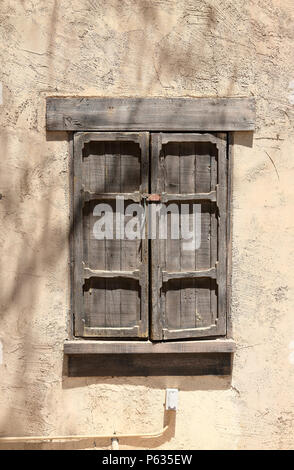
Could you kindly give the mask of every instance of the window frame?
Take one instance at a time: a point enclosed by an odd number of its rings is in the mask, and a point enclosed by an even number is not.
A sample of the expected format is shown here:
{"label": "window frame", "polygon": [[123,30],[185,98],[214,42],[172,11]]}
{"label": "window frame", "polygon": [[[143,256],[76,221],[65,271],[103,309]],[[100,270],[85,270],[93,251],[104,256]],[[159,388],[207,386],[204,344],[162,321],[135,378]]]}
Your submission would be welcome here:
{"label": "window frame", "polygon": [[[79,338],[101,340],[122,340],[131,339],[157,341],[180,340],[198,340],[202,338],[220,338],[226,336],[227,318],[226,304],[227,288],[227,235],[226,230],[228,190],[227,177],[227,133],[198,133],[112,132],[108,132],[77,132],[73,134],[74,143],[73,162],[74,168],[74,189],[72,197],[73,211],[73,280],[71,287],[73,294],[72,312],[74,337]],[[191,196],[203,202],[212,195],[196,192],[192,194],[166,194],[164,190],[165,182],[161,161],[164,144],[179,143],[210,144],[216,148],[217,162],[217,183],[213,188],[213,204],[218,214],[217,244],[218,248],[217,262],[214,266],[210,265],[207,273],[194,268],[192,274],[181,269],[180,278],[175,275],[180,273],[168,273],[161,265],[161,243],[158,238],[150,240],[150,253],[147,237],[142,240],[142,258],[137,271],[107,270],[107,264],[102,272],[97,268],[91,269],[84,258],[83,223],[83,210],[87,201],[114,200],[116,195],[120,195],[129,200],[143,201],[149,191],[160,194],[162,201],[189,201]],[[89,181],[82,181],[83,153],[87,144],[98,142],[122,143],[130,141],[139,145],[140,151],[141,182],[136,193],[112,193],[98,194],[90,192]],[[132,326],[107,326],[107,322],[102,326],[87,324],[85,308],[86,299],[82,294],[84,284],[94,278],[110,280],[131,278],[139,282],[140,298],[140,319]],[[205,279],[215,279],[217,287],[217,317],[210,325],[173,328],[168,326],[165,308],[166,288],[169,279],[177,279],[176,286],[181,285],[181,280],[188,280],[198,277]],[[110,298],[114,308],[116,299]],[[109,320],[115,315],[115,309],[110,315]],[[151,276],[149,281],[149,268]],[[180,310],[176,316],[180,315]]]}
{"label": "window frame", "polygon": [[[158,357],[170,357],[182,353],[183,362],[189,353],[195,356],[195,362],[187,362],[178,375],[192,375],[213,374],[227,375],[231,371],[232,361],[226,362],[227,355],[231,357],[236,349],[236,345],[232,338],[231,303],[231,246],[232,224],[231,209],[234,131],[253,131],[255,126],[255,103],[253,98],[228,98],[218,99],[202,98],[188,99],[112,98],[92,98],[48,97],[46,123],[48,131],[67,131],[70,150],[70,161],[71,193],[73,189],[73,134],[78,131],[122,131],[129,132],[133,131],[192,132],[198,133],[209,132],[226,132],[228,136],[227,143],[228,167],[228,183],[227,250],[227,329],[225,338],[219,338],[173,341],[154,343],[150,341],[109,341],[78,339],[74,336],[72,320],[68,339],[65,341],[64,352],[69,358],[69,375],[95,375],[95,365],[82,367],[77,371],[77,364],[87,364],[87,358],[105,357],[113,359],[113,355],[127,356],[129,362],[119,375],[144,375],[144,366],[140,367],[132,373],[132,359],[134,355]],[[73,252],[72,248],[73,232],[72,227],[70,231],[71,265],[73,265]],[[111,375],[111,370],[104,370],[104,374],[96,368],[97,375]],[[174,369],[166,363],[167,375],[173,375]],[[158,375],[155,366],[151,374],[149,368],[147,375]],[[211,358],[211,363],[207,365],[207,357]],[[161,367],[159,375],[165,375]],[[72,208],[70,215],[72,221],[73,214]],[[171,115],[176,117],[171,120]]]}

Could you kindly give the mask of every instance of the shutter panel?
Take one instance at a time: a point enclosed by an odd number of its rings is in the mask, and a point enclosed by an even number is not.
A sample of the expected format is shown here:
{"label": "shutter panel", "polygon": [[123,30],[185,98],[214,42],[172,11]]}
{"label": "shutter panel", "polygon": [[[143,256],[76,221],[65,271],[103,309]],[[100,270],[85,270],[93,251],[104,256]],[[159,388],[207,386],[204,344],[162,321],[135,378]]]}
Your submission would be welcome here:
{"label": "shutter panel", "polygon": [[[148,333],[148,239],[119,239],[122,222],[119,222],[121,212],[135,202],[142,204],[142,195],[148,191],[149,133],[108,133],[77,133],[74,137],[74,257],[73,284],[73,302],[76,336],[113,338],[118,337],[146,337]],[[106,204],[113,209],[113,239],[96,239],[95,224],[105,215],[101,208],[97,211],[98,204]],[[120,196],[123,209],[116,205],[116,196]],[[128,221],[128,217],[124,218],[124,226]]]}
{"label": "shutter panel", "polygon": [[151,246],[152,266],[152,336],[153,340],[220,336],[226,334],[226,260],[227,242],[226,238],[227,202],[227,175],[226,134],[169,134],[159,133],[152,135],[152,192],[160,194],[163,205],[175,204],[181,214],[181,204],[186,204],[189,211],[189,223],[192,230],[193,204],[197,204],[201,219],[201,243],[199,248],[187,249],[187,240],[183,240],[182,225],[179,239],[173,239],[170,230],[171,215],[167,213],[167,238],[162,240],[154,239]]}

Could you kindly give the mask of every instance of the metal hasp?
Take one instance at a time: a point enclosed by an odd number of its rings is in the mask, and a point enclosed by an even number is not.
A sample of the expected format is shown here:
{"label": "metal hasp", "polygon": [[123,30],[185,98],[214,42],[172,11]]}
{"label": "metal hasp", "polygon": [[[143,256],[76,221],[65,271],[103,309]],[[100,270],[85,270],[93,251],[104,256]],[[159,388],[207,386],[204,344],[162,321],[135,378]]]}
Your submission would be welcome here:
{"label": "metal hasp", "polygon": [[159,194],[150,194],[149,196],[148,194],[147,201],[150,202],[160,202],[161,200],[161,195]]}

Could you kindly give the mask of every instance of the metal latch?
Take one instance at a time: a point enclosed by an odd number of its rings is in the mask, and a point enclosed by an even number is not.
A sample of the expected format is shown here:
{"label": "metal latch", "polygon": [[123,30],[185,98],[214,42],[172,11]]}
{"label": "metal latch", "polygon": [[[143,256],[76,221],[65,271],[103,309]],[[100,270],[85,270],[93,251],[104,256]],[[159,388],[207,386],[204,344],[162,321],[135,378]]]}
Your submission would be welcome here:
{"label": "metal latch", "polygon": [[153,193],[155,194],[149,194],[147,197],[147,201],[150,202],[160,202],[161,200],[161,195],[159,194]]}

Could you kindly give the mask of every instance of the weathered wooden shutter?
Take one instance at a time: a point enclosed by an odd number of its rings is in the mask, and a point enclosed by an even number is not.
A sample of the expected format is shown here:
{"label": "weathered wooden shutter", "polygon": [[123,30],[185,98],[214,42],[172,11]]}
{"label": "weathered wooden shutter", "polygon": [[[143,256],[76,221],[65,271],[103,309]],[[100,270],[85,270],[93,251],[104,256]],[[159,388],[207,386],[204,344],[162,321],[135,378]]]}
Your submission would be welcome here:
{"label": "weathered wooden shutter", "polygon": [[[120,213],[116,213],[116,196],[120,196],[123,200],[124,209],[135,202],[142,204],[142,194],[148,192],[149,138],[149,134],[144,132],[136,133],[96,133],[77,133],[74,137],[74,237],[73,303],[76,336],[91,337],[146,337],[148,332],[148,239],[116,239]],[[94,210],[97,205],[102,203],[110,205],[114,213],[114,239],[97,239],[93,233],[94,224],[99,218]]]}
{"label": "weathered wooden shutter", "polygon": [[[185,241],[182,237],[178,240],[171,237],[169,228],[167,240],[152,240],[151,254],[152,258],[152,339],[157,340],[164,339],[193,338],[226,335],[226,267],[227,175],[226,134],[152,134],[152,192],[161,194],[161,201],[167,204],[189,204],[189,218],[192,218],[193,204],[199,204],[201,211],[201,246],[194,251],[183,249]],[[170,227],[170,213],[166,219]]]}

